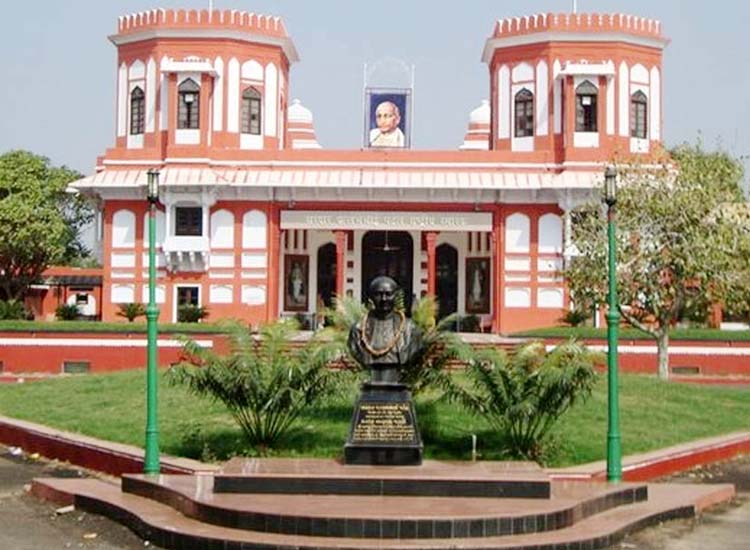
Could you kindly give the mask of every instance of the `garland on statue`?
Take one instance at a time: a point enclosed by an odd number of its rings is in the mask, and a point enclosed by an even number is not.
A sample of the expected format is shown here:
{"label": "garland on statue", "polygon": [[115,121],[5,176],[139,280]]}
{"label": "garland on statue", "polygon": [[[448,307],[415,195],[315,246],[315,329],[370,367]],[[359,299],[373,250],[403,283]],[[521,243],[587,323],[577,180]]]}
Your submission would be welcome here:
{"label": "garland on statue", "polygon": [[404,330],[406,318],[404,312],[400,310],[397,311],[400,317],[400,323],[395,335],[385,348],[378,349],[374,348],[368,340],[366,332],[367,330],[367,324],[369,316],[369,310],[365,315],[362,324],[361,339],[362,343],[368,352],[374,356],[379,357],[385,355],[393,349],[397,344]]}

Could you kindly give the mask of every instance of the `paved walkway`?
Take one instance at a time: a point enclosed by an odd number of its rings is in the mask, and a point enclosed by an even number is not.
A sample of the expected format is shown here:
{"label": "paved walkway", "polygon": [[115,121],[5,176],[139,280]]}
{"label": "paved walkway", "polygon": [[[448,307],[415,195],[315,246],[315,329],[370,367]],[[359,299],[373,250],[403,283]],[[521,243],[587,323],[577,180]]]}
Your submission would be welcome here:
{"label": "paved walkway", "polygon": [[681,481],[693,483],[734,483],[737,489],[738,496],[735,503],[708,512],[696,521],[673,521],[645,530],[626,539],[612,548],[618,550],[747,550],[750,546],[750,456],[745,456],[735,460],[710,466],[673,476],[670,481]]}
{"label": "paved walkway", "polygon": [[[84,475],[82,471],[66,466],[12,455],[6,447],[0,445],[0,548],[11,550],[41,550],[72,549],[105,550],[143,550],[145,546],[143,541],[124,527],[102,517],[77,511],[59,515],[55,513],[55,506],[41,501],[27,494],[24,487],[35,477],[45,476],[60,477],[79,477]],[[158,548],[150,544],[148,548]]]}

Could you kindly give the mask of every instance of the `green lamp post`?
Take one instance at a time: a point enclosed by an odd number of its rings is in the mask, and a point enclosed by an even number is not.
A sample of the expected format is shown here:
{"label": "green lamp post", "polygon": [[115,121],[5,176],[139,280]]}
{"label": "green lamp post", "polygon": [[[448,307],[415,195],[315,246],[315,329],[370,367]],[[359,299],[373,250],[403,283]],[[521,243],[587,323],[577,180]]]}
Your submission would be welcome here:
{"label": "green lamp post", "polygon": [[608,421],[607,444],[607,481],[612,482],[620,482],[622,478],[621,451],[621,439],[619,425],[618,359],[618,333],[620,321],[616,283],[616,263],[615,212],[617,184],[617,172],[613,166],[608,166],[605,171],[604,178],[604,201],[607,206],[608,234],[608,310],[606,316],[607,324],[608,354]]}
{"label": "green lamp post", "polygon": [[159,310],[156,304],[155,294],[156,276],[156,256],[155,252],[156,244],[156,207],[159,196],[159,170],[148,170],[148,179],[147,196],[149,204],[149,216],[148,220],[149,234],[149,301],[146,309],[147,329],[147,408],[144,470],[144,474],[156,474],[160,473],[157,403],[157,321]]}

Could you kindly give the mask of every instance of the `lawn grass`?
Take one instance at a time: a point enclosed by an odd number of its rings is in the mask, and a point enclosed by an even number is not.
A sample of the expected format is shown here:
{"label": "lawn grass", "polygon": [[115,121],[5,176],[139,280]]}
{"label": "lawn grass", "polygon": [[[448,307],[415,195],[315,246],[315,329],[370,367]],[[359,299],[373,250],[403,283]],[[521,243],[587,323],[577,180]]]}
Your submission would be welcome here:
{"label": "lawn grass", "polygon": [[[670,330],[669,337],[673,340],[720,341],[750,341],[750,330],[743,330],[735,331],[706,328],[678,328]],[[520,332],[510,335],[518,337],[549,338],[556,338],[603,339],[607,338],[607,327],[600,328],[588,327],[548,327]],[[620,329],[619,334],[620,339],[647,340],[654,340],[653,336],[638,329],[627,327]]]}
{"label": "lawn grass", "polygon": [[[0,385],[0,414],[109,440],[142,446],[145,426],[145,374],[142,370],[99,375],[79,375],[24,384]],[[620,388],[621,422],[624,454],[638,453],[696,439],[750,428],[750,392],[744,389],[708,387],[668,383],[646,376],[622,375]],[[223,406],[188,394],[184,389],[167,385],[161,378],[159,387],[161,450],[170,454],[208,460],[223,460],[235,454],[252,454],[243,441],[242,435]],[[482,419],[473,417],[456,406],[435,400],[436,395],[424,395],[417,399],[417,410],[427,458],[470,459],[472,434],[477,434],[482,459],[501,459],[503,444]],[[332,457],[341,454],[356,393],[356,385],[348,384],[338,395],[325,399],[319,406],[305,414],[273,453],[278,456],[303,456]],[[602,459],[605,455],[606,421],[606,380],[600,375],[591,399],[566,413],[554,430],[555,443],[547,465],[564,466]]]}

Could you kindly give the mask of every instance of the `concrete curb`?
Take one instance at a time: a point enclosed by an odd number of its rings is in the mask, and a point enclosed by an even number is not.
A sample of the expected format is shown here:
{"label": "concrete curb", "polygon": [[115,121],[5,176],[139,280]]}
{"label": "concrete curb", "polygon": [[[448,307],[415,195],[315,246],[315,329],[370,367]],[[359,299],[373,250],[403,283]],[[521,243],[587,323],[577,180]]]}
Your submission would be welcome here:
{"label": "concrete curb", "polygon": [[[742,454],[750,454],[750,432],[735,432],[725,435],[702,439],[645,453],[626,456],[622,462],[623,480],[628,481],[647,481],[706,464],[727,460]],[[591,463],[560,469],[547,470],[553,479],[584,480],[606,480],[606,461],[597,461]]]}
{"label": "concrete curb", "polygon": [[[66,461],[82,467],[118,476],[124,473],[141,473],[143,469],[143,450],[138,447],[116,443],[52,428],[31,422],[0,416],[0,443],[21,448],[30,453],[38,453],[44,457]],[[742,454],[750,454],[750,432],[736,432],[730,434],[698,440],[646,453],[628,456],[623,459],[623,478],[627,481],[646,481],[678,472],[697,466],[729,459]],[[606,480],[606,461],[596,462],[565,468],[547,470],[553,479],[572,480]],[[187,459],[161,455],[162,472],[166,474],[191,474],[217,471],[220,466]]]}
{"label": "concrete curb", "polygon": [[[0,442],[8,446],[20,447],[29,453],[38,453],[47,458],[65,461],[78,466],[118,476],[124,473],[141,473],[143,469],[143,450],[138,447],[108,441],[56,429],[26,421],[0,416]],[[198,472],[214,471],[219,469],[218,465],[206,464],[193,460],[161,455],[161,469],[164,474],[192,474]]]}

